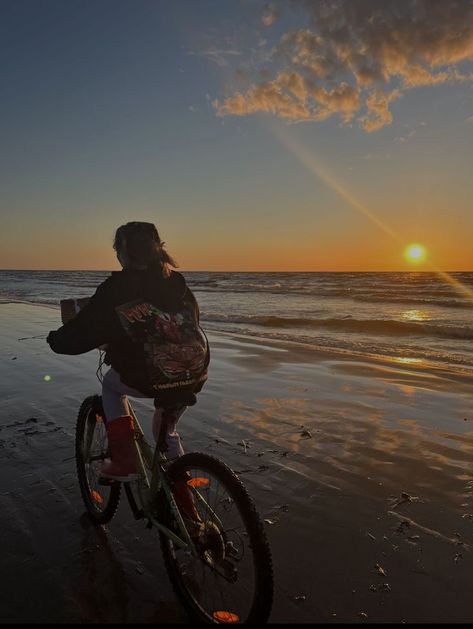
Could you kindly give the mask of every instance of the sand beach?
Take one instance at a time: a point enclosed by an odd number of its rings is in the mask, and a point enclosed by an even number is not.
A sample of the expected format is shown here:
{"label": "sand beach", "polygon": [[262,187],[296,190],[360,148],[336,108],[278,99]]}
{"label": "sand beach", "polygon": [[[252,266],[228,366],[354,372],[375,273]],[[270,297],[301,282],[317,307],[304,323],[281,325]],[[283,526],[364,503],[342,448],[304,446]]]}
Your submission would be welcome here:
{"label": "sand beach", "polygon": [[[210,376],[196,406],[189,409],[178,425],[187,449],[215,453],[240,474],[265,519],[274,559],[275,597],[271,623],[351,622],[472,622],[471,596],[473,527],[473,389],[469,373],[425,366],[421,363],[361,359],[355,356],[325,353],[293,343],[263,341],[214,332],[209,335],[212,352]],[[1,361],[0,464],[0,522],[2,585],[0,621],[5,622],[120,622],[186,623],[186,617],[173,593],[163,565],[156,533],[133,519],[125,500],[109,527],[94,528],[85,514],[75,474],[74,431],[77,411],[84,397],[101,391],[96,376],[98,352],[77,356],[55,356],[40,337],[60,325],[58,308],[20,303],[1,303],[0,308]],[[146,413],[151,417],[152,401],[136,400],[135,407],[146,429]]]}

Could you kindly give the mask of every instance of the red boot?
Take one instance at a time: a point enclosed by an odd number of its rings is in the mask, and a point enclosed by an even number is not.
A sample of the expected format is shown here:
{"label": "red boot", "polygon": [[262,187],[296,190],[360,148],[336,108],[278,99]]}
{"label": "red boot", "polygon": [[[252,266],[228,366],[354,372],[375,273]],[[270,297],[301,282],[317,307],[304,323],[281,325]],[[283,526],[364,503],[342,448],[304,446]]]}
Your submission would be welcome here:
{"label": "red boot", "polygon": [[136,448],[134,442],[134,429],[133,418],[130,416],[122,416],[107,422],[106,427],[111,461],[103,465],[100,473],[101,477],[125,482],[137,479],[139,476],[136,465]]}

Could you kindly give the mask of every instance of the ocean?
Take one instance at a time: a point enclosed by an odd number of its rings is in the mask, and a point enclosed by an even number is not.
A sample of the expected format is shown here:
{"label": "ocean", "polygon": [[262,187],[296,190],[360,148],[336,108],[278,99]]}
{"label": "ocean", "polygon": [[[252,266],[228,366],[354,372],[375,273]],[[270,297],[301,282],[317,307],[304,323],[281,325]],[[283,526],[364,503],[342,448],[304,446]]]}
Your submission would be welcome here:
{"label": "ocean", "polygon": [[[201,308],[201,321],[205,330],[225,332],[271,340],[291,341],[317,347],[334,353],[387,358],[407,365],[426,364],[473,374],[473,297],[468,297],[467,290],[473,295],[473,273],[452,273],[453,283],[434,273],[412,272],[386,273],[302,273],[184,272],[187,281],[196,296]],[[2,270],[0,274],[0,302],[28,302],[58,307],[60,299],[89,296],[110,273],[105,271],[28,271]]]}

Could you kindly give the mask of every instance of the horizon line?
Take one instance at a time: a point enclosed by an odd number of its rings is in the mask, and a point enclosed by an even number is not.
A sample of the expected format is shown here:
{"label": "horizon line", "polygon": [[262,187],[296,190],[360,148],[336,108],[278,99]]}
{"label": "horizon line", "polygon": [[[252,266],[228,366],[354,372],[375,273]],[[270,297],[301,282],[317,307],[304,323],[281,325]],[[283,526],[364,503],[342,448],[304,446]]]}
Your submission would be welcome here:
{"label": "horizon line", "polygon": [[[373,270],[256,270],[252,271],[248,270],[219,270],[197,269],[173,269],[178,272],[201,273],[425,273],[432,274],[436,271],[421,269]],[[74,268],[70,269],[58,268],[39,268],[35,269],[27,268],[0,268],[0,272],[7,271],[36,272],[91,272],[110,273],[120,271],[120,269],[94,269]],[[473,269],[470,270],[462,269],[460,270],[449,270],[443,272],[450,273],[473,273]]]}

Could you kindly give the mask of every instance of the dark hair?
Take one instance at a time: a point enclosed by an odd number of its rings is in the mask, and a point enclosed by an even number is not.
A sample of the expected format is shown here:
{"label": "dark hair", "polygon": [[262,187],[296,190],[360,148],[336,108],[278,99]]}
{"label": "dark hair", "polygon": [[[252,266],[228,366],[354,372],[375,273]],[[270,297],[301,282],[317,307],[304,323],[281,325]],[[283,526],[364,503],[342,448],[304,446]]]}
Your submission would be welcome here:
{"label": "dark hair", "polygon": [[171,267],[177,267],[177,264],[164,248],[165,243],[161,241],[159,234],[154,224],[150,223],[134,221],[121,226],[116,230],[113,247],[120,256],[124,266],[134,269],[145,269],[156,268],[162,272],[163,277],[169,277],[171,273]]}

